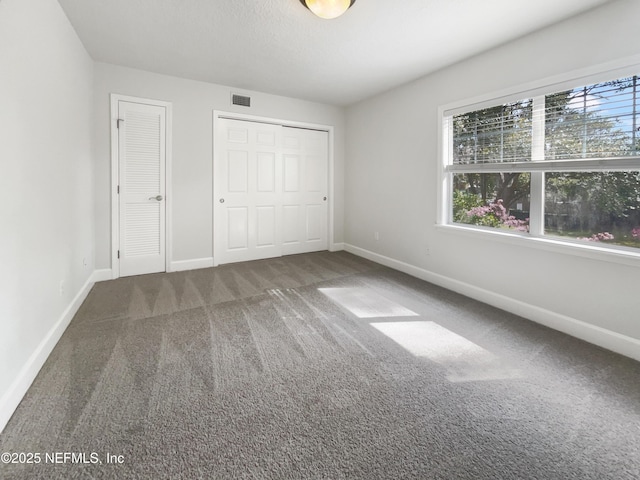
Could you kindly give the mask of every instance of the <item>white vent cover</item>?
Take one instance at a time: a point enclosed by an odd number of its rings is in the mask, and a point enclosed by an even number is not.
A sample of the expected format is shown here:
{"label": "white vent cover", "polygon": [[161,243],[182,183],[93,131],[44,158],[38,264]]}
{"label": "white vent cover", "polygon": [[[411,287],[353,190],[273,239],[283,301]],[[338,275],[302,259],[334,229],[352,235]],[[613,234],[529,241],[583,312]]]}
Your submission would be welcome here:
{"label": "white vent cover", "polygon": [[251,98],[250,97],[236,94],[232,94],[232,104],[241,106],[250,107]]}

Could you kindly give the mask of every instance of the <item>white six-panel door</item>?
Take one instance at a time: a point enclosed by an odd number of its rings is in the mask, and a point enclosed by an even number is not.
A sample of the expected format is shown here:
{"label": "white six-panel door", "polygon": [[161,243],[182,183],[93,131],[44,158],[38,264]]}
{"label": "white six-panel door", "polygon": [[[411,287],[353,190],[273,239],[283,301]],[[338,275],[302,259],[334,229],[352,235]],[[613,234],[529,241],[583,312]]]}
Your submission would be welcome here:
{"label": "white six-panel door", "polygon": [[304,253],[328,249],[327,191],[328,187],[328,132],[288,127],[283,127],[283,180],[282,199],[283,255]]}
{"label": "white six-panel door", "polygon": [[289,254],[325,250],[328,245],[327,191],[328,179],[328,132],[309,130],[255,122],[219,118],[217,127],[214,163],[214,264],[220,264],[274,257]]}
{"label": "white six-panel door", "polygon": [[120,276],[126,276],[166,271],[165,258],[165,209],[166,129],[166,107],[124,101],[120,100],[118,104],[118,119],[119,223],[119,264]]}
{"label": "white six-panel door", "polygon": [[281,206],[279,195],[281,188],[281,163],[279,150],[281,126],[225,119],[220,119],[221,134],[217,138],[218,142],[214,165],[215,210],[214,219],[214,257],[218,263],[227,263],[273,257],[281,255],[281,232],[278,226],[280,222]]}

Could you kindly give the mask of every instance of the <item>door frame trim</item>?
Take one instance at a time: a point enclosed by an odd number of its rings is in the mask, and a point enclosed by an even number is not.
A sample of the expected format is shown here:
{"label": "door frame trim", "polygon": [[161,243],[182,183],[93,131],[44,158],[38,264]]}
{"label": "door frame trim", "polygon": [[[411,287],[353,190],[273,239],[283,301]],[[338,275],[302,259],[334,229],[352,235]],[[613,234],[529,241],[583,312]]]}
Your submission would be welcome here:
{"label": "door frame trim", "polygon": [[334,241],[334,126],[328,125],[272,118],[219,110],[213,110],[212,175],[212,247],[213,263],[215,267],[219,264],[215,255],[215,216],[216,204],[215,199],[217,198],[214,178],[213,173],[215,169],[217,139],[220,131],[219,124],[220,118],[244,121],[248,121],[279,125],[286,127],[290,127],[324,131],[328,133],[328,198],[328,231],[327,229],[329,251],[335,251],[341,248]]}
{"label": "door frame trim", "polygon": [[172,102],[110,93],[110,100],[111,173],[110,193],[111,197],[111,279],[120,278],[120,266],[118,260],[117,253],[120,248],[120,234],[119,197],[117,191],[119,176],[119,143],[117,123],[118,115],[118,102],[123,101],[148,105],[164,107],[166,112],[165,125],[165,209],[165,272],[171,272],[172,248],[172,192],[171,188],[172,182],[171,172],[172,160]]}

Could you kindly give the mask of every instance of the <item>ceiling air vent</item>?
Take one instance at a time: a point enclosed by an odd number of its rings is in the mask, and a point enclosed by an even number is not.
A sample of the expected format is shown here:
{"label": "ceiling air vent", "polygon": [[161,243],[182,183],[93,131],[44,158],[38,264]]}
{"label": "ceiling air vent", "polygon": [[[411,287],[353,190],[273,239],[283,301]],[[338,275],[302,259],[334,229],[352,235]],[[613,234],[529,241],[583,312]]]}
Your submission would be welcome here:
{"label": "ceiling air vent", "polygon": [[251,98],[247,96],[238,95],[236,94],[232,94],[232,104],[241,106],[250,107]]}

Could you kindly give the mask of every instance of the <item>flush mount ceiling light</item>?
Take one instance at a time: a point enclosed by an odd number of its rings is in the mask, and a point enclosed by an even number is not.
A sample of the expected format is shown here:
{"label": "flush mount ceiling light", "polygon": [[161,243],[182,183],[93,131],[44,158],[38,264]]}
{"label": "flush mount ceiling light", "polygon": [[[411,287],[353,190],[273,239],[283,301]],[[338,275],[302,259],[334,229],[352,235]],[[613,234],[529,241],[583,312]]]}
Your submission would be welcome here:
{"label": "flush mount ceiling light", "polygon": [[325,19],[332,19],[338,17],[344,13],[354,4],[356,0],[300,0],[302,4],[319,17]]}

